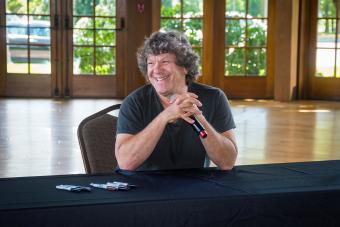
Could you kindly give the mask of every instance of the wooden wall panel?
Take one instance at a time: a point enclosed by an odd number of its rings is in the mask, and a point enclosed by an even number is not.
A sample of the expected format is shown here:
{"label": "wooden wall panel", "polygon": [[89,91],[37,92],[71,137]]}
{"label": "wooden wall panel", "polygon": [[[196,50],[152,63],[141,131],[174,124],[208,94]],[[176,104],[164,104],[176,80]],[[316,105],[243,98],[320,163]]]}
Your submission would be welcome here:
{"label": "wooden wall panel", "polygon": [[0,1],[0,60],[3,59],[3,61],[1,61],[0,68],[0,96],[3,96],[5,93],[5,81],[6,67],[7,63],[5,59],[6,53],[6,42],[5,35],[6,31],[5,26],[5,1]]}
{"label": "wooden wall panel", "polygon": [[76,97],[96,97],[105,98],[114,97],[118,96],[118,91],[114,88],[118,87],[117,84],[117,80],[116,76],[73,76],[73,96]]}
{"label": "wooden wall panel", "polygon": [[225,7],[224,0],[205,0],[204,3],[204,25],[203,29],[204,33],[203,46],[203,75],[202,82],[213,86],[222,87],[224,74],[224,39],[225,21],[224,17]]}
{"label": "wooden wall panel", "polygon": [[126,48],[124,48],[125,52],[125,64],[124,68],[125,84],[124,89],[125,87],[124,95],[128,95],[129,93],[145,83],[145,80],[138,68],[136,56],[136,51],[142,44],[146,36],[150,35],[152,31],[152,23],[150,23],[152,19],[152,1],[144,0],[130,0],[126,2],[126,25],[125,38]]}
{"label": "wooden wall panel", "polygon": [[321,78],[315,77],[311,82],[311,92],[309,97],[310,99],[325,100],[334,100],[339,101],[340,99],[340,78],[335,79],[331,78]]}
{"label": "wooden wall panel", "polygon": [[48,75],[33,75],[29,76],[25,75],[9,75],[11,76],[6,76],[5,81],[6,90],[5,92],[5,96],[14,97],[38,97],[47,98],[51,97],[51,77]]}
{"label": "wooden wall panel", "polygon": [[234,76],[232,77],[225,77],[224,80],[223,88],[228,97],[229,98],[236,99],[257,98],[261,99],[270,98],[267,95],[266,89],[262,89],[266,87],[267,79],[266,77],[253,77],[249,76],[245,77],[238,77]]}
{"label": "wooden wall panel", "polygon": [[311,28],[313,24],[311,20],[311,4],[312,0],[301,0],[300,8],[299,37],[299,42],[298,65],[298,94],[297,92],[298,99],[305,99],[308,97],[309,83],[309,76],[311,73],[310,67],[313,65],[313,58],[315,62],[315,59],[311,51],[313,47],[314,43],[311,38]]}
{"label": "wooden wall panel", "polygon": [[275,19],[275,49],[274,60],[275,58],[274,68],[275,78],[274,99],[280,101],[289,101],[293,99],[294,88],[296,90],[297,74],[297,67],[298,33],[298,21],[299,5],[299,1],[291,0],[276,0]]}

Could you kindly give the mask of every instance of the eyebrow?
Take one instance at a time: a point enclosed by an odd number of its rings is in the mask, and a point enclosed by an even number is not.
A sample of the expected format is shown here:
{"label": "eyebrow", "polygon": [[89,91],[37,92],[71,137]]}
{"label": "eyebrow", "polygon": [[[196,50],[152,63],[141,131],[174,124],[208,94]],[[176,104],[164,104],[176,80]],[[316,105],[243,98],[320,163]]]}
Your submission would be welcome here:
{"label": "eyebrow", "polygon": [[[171,60],[167,58],[169,57],[165,57],[158,60],[161,61],[165,61],[163,60],[169,61]],[[151,61],[148,57],[147,62],[152,61],[152,59]]]}

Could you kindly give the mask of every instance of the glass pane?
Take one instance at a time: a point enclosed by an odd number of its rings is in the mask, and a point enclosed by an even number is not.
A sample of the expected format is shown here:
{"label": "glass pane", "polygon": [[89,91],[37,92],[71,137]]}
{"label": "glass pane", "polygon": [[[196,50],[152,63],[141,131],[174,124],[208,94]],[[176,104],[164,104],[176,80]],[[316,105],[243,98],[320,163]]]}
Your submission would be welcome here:
{"label": "glass pane", "polygon": [[29,41],[31,44],[50,44],[50,30],[47,28],[40,28],[34,27],[36,28],[30,28],[30,32]]}
{"label": "glass pane", "polygon": [[226,24],[225,45],[228,46],[238,46],[240,47],[245,45],[245,35],[246,21],[242,19],[237,19],[235,20],[226,20]]}
{"label": "glass pane", "polygon": [[27,14],[27,1],[25,0],[15,0],[17,1],[10,0],[6,0],[6,13],[21,14]]}
{"label": "glass pane", "polygon": [[73,29],[73,44],[76,45],[93,45],[94,42],[93,37],[93,30],[83,29]]}
{"label": "glass pane", "polygon": [[12,27],[12,24],[11,27],[7,27],[6,30],[7,43],[12,44],[27,44],[28,42],[27,27]]}
{"label": "glass pane", "polygon": [[203,21],[200,19],[185,19],[184,22],[184,29],[185,34],[188,38],[191,45],[202,46],[202,41],[203,37],[202,26]]}
{"label": "glass pane", "polygon": [[93,0],[73,0],[73,15],[93,16],[94,12],[93,11]]}
{"label": "glass pane", "polygon": [[317,47],[322,48],[322,47],[331,48],[335,48],[335,38],[336,24],[336,20],[330,19],[319,19],[318,22],[318,26],[317,43]]}
{"label": "glass pane", "polygon": [[26,63],[21,63],[7,62],[7,73],[13,73],[28,74],[28,64]]}
{"label": "glass pane", "polygon": [[333,77],[334,73],[335,59],[335,50],[333,49],[317,49],[316,60],[316,76],[319,77]]}
{"label": "glass pane", "polygon": [[340,78],[340,49],[337,49],[336,54],[337,54],[336,67],[336,78]]}
{"label": "glass pane", "polygon": [[29,25],[29,42],[35,44],[42,44],[49,45],[50,43],[50,21],[48,20],[29,20],[30,24]]}
{"label": "glass pane", "polygon": [[330,0],[319,0],[318,3],[318,17],[335,17],[336,15],[336,7],[334,3],[336,1]]}
{"label": "glass pane", "polygon": [[226,17],[240,17],[245,18],[246,8],[246,0],[226,0]]}
{"label": "glass pane", "polygon": [[50,13],[50,0],[29,0],[29,13],[32,14],[42,14],[49,15]]}
{"label": "glass pane", "polygon": [[258,75],[262,76],[266,74],[266,49],[264,48],[260,48],[262,49],[248,49],[247,52],[247,58],[246,73],[249,75]]}
{"label": "glass pane", "polygon": [[47,16],[36,15],[32,16],[29,16],[29,22],[30,26],[35,26],[30,24],[34,23],[32,24],[36,23],[40,23],[42,24],[38,26],[49,27],[50,27],[50,16]]}
{"label": "glass pane", "polygon": [[116,27],[116,19],[114,18],[96,18],[95,22],[95,26],[96,28],[107,29],[115,29]]}
{"label": "glass pane", "polygon": [[340,48],[340,26],[339,28],[340,24],[340,20],[337,20],[337,30],[338,28],[337,35],[337,47]]}
{"label": "glass pane", "polygon": [[96,48],[96,74],[115,74],[115,64],[116,66],[115,58],[116,60],[115,52],[115,48],[107,47],[103,47],[101,48]]}
{"label": "glass pane", "polygon": [[244,69],[244,49],[242,48],[229,48],[225,50],[225,75],[243,75],[245,74]]}
{"label": "glass pane", "polygon": [[202,48],[193,48],[193,50],[197,55],[198,53],[199,59],[199,74],[201,74],[202,70]]}
{"label": "glass pane", "polygon": [[96,45],[115,45],[115,31],[111,30],[96,30]]}
{"label": "glass pane", "polygon": [[39,23],[43,23],[45,24],[39,26],[50,27],[50,16],[32,15],[34,16],[29,16],[29,20],[28,20],[31,27],[32,25],[30,24]]}
{"label": "glass pane", "polygon": [[116,1],[114,0],[101,0],[100,2],[96,1],[97,3],[96,2],[95,12],[96,16],[115,16],[116,14]]}
{"label": "glass pane", "polygon": [[7,45],[7,60],[9,64],[9,62],[16,63],[27,63],[28,61],[28,46],[26,45]]}
{"label": "glass pane", "polygon": [[30,67],[30,73],[39,74],[50,74],[51,72],[50,53],[50,47],[48,46],[31,46],[30,53],[30,58],[31,62]]}
{"label": "glass pane", "polygon": [[256,19],[252,20],[248,20],[247,28],[248,36],[247,42],[247,46],[266,46],[267,38],[267,20],[263,20]]}
{"label": "glass pane", "polygon": [[6,37],[7,43],[20,44],[27,44],[28,40],[28,32],[27,28],[28,24],[28,20],[26,16],[8,15],[6,17],[6,27],[7,25],[6,32]]}
{"label": "glass pane", "polygon": [[161,17],[180,17],[181,15],[181,1],[179,0],[161,0]]}
{"label": "glass pane", "polygon": [[181,20],[179,19],[161,19],[161,28],[164,30],[182,30],[181,27]]}
{"label": "glass pane", "polygon": [[50,46],[45,46],[31,45],[30,48],[30,61],[33,63],[41,63],[50,62]]}
{"label": "glass pane", "polygon": [[94,22],[93,18],[87,17],[73,17],[73,28],[86,28],[90,29],[94,28]]}
{"label": "glass pane", "polygon": [[28,49],[26,45],[7,45],[7,73],[28,73]]}
{"label": "glass pane", "polygon": [[183,16],[184,18],[195,17],[202,17],[203,15],[203,0],[187,0],[182,3],[184,3],[183,10]]}
{"label": "glass pane", "polygon": [[6,24],[10,26],[10,25],[15,24],[16,24],[16,26],[20,25],[21,26],[27,26],[28,22],[28,17],[25,15],[6,15]]}
{"label": "glass pane", "polygon": [[249,0],[248,3],[248,15],[252,17],[267,17],[268,13],[268,0]]}
{"label": "glass pane", "polygon": [[93,55],[94,53],[94,48],[90,47],[74,47],[73,52],[73,58],[74,62],[73,63],[73,73],[76,74],[93,74],[94,72],[94,65],[93,67],[94,61]]}

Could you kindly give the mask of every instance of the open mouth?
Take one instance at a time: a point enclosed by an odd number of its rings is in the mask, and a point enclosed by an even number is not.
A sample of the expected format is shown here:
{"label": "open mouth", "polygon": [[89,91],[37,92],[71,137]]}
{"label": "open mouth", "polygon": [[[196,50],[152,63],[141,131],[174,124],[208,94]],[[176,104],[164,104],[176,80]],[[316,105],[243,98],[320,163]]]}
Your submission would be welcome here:
{"label": "open mouth", "polygon": [[156,77],[154,78],[157,82],[165,80],[170,76],[163,76],[161,77]]}

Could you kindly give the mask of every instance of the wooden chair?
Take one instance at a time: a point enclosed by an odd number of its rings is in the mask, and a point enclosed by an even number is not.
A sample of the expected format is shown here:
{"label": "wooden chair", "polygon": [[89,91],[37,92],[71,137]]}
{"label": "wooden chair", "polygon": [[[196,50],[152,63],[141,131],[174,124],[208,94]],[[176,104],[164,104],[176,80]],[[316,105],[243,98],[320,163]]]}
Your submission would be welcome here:
{"label": "wooden chair", "polygon": [[108,114],[110,111],[116,110],[120,108],[120,104],[117,104],[106,108],[82,120],[78,127],[77,133],[84,165],[86,173],[90,174],[101,173],[108,173],[113,171],[117,165],[115,154],[116,126],[118,117]]}

